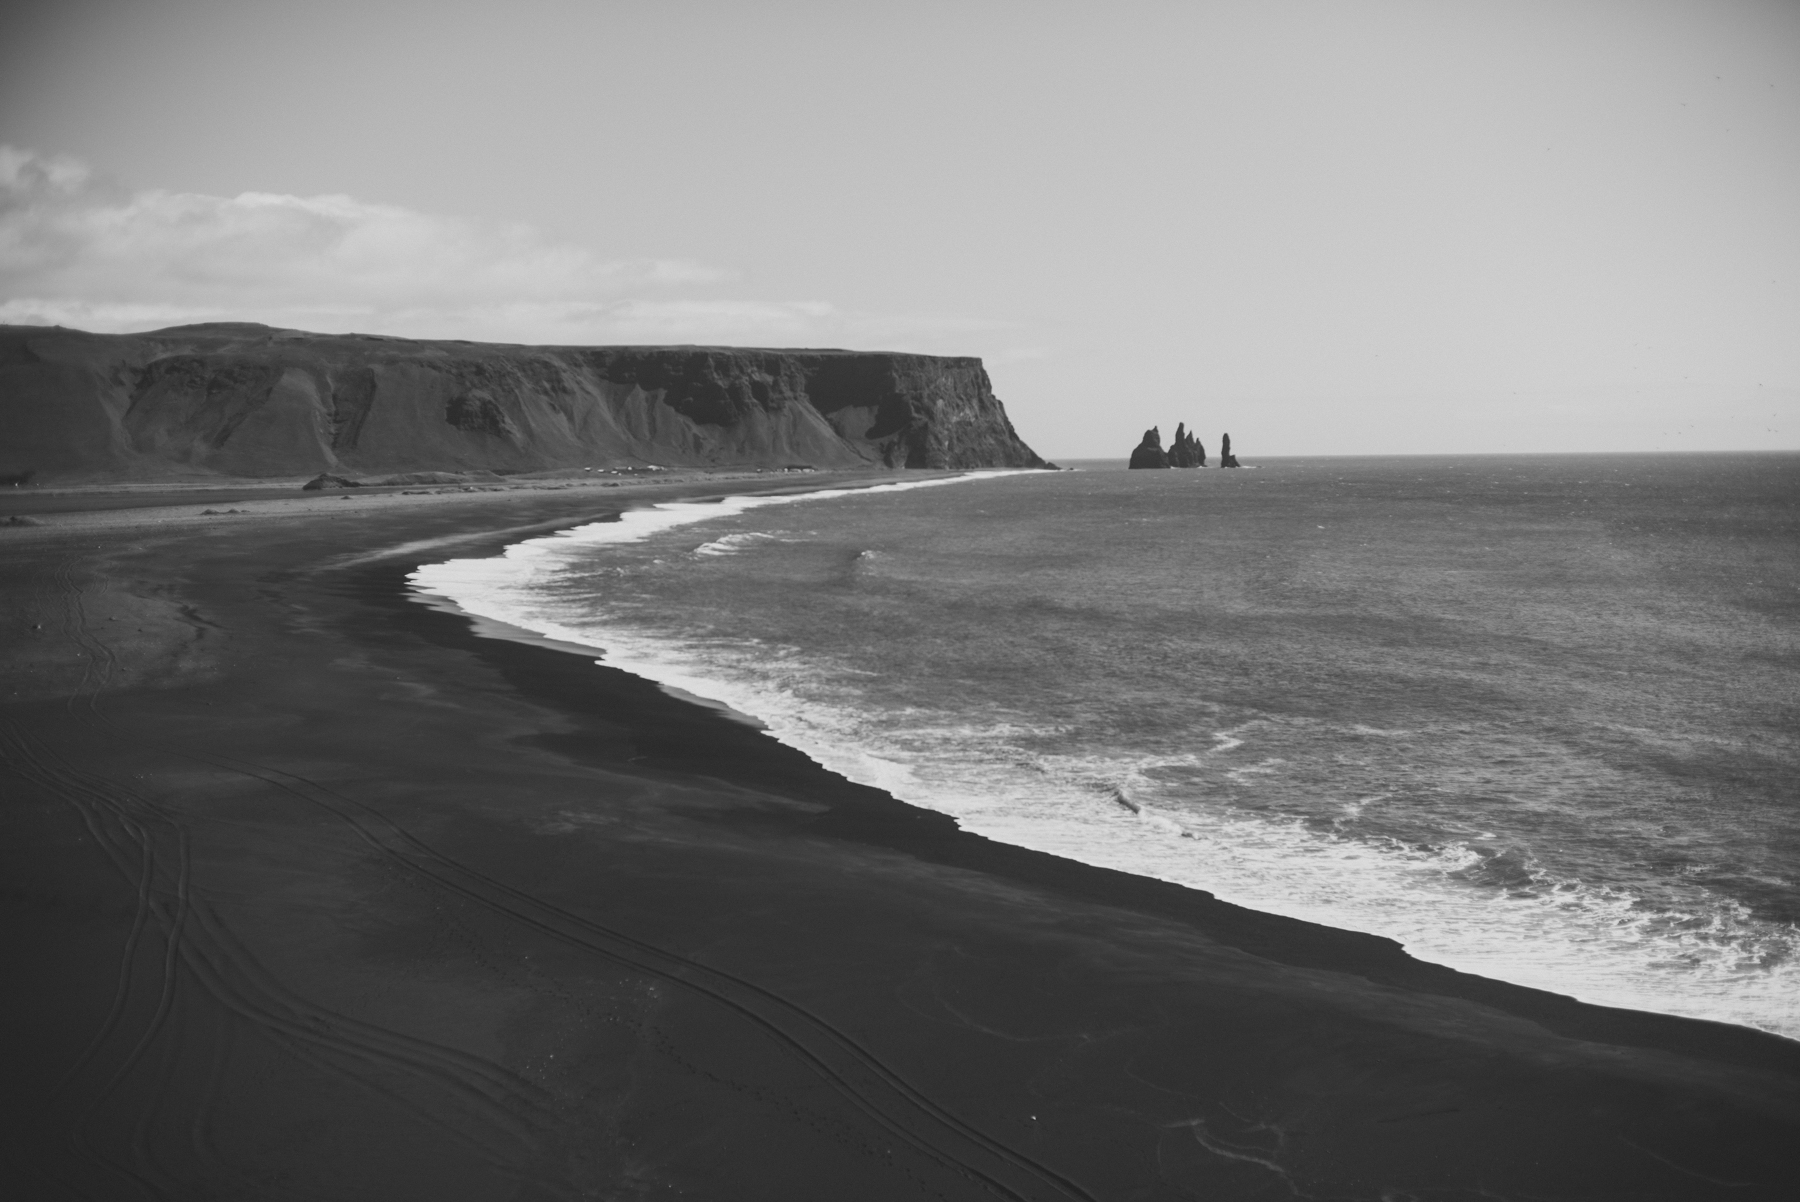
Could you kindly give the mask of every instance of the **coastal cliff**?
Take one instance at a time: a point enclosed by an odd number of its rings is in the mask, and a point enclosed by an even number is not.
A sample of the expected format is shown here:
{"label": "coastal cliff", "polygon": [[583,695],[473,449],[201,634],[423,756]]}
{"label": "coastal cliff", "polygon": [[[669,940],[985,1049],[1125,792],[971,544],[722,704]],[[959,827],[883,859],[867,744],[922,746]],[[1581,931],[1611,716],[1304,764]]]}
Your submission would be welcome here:
{"label": "coastal cliff", "polygon": [[1015,433],[979,359],[876,352],[685,347],[543,347],[308,333],[250,324],[223,323],[177,327],[145,334],[101,335],[54,327],[0,327],[0,476],[33,473],[40,479],[146,479],[201,476],[262,477],[440,470],[517,472],[579,466],[773,466],[950,468],[1047,466]]}

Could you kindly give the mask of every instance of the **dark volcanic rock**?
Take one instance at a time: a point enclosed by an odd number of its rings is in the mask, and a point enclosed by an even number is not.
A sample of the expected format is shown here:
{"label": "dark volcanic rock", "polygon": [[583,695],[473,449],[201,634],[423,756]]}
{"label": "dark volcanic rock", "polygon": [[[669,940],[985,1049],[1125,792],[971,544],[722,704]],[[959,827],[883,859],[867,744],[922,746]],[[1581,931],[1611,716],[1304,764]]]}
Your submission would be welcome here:
{"label": "dark volcanic rock", "polygon": [[364,476],[427,471],[524,471],[577,466],[765,466],[961,468],[1046,466],[1016,435],[979,359],[873,352],[686,347],[535,347],[310,333],[220,322],[134,335],[98,335],[60,328],[0,326],[0,476],[38,471],[42,476],[104,478],[186,475],[278,476],[349,472]]}
{"label": "dark volcanic rock", "polygon": [[301,490],[312,491],[328,489],[349,488],[362,487],[361,482],[353,480],[340,476],[328,474],[320,474],[303,485]]}
{"label": "dark volcanic rock", "polygon": [[1224,468],[1236,468],[1240,466],[1236,457],[1231,450],[1231,442],[1229,433],[1222,435],[1220,451],[1220,460],[1219,467]]}
{"label": "dark volcanic rock", "polygon": [[1129,463],[1130,469],[1166,468],[1170,466],[1169,458],[1162,448],[1159,428],[1153,427],[1146,431],[1141,442],[1132,452]]}
{"label": "dark volcanic rock", "polygon": [[1176,468],[1190,468],[1205,467],[1206,457],[1203,446],[1199,442],[1196,435],[1185,429],[1184,423],[1179,423],[1168,453],[1169,466]]}

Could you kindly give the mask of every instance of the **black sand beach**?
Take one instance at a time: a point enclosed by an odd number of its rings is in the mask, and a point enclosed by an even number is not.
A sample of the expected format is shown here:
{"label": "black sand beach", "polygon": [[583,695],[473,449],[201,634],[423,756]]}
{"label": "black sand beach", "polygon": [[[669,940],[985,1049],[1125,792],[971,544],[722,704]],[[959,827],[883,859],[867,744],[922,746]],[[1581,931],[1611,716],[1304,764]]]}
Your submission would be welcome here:
{"label": "black sand beach", "polygon": [[0,516],[32,509],[39,526],[0,528],[5,567],[3,757],[7,1042],[0,1194],[10,1198],[504,1198],[1779,1199],[1800,1194],[1800,1045],[1740,1028],[1590,1006],[1416,962],[1389,941],[1256,913],[1190,891],[993,843],[826,771],[741,723],[563,649],[475,635],[468,620],[409,600],[403,578],[417,562],[478,553],[658,497],[740,491],[752,483],[697,478],[619,488],[273,499],[255,490],[144,508],[141,496],[0,497]]}

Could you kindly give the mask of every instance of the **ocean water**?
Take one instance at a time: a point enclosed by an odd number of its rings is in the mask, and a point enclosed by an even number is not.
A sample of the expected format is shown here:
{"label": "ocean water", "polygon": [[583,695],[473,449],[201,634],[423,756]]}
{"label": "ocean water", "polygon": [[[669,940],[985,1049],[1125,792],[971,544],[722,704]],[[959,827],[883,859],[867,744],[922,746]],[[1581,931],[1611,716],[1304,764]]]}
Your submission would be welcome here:
{"label": "ocean water", "polygon": [[1111,463],[1060,473],[991,473],[797,496],[667,504],[511,547],[503,556],[422,566],[413,585],[470,612],[597,648],[606,662],[734,708],[836,772],[956,817],[963,827],[995,839],[1208,890],[1230,902],[1397,939],[1420,958],[1597,1002],[1733,1022],[1800,1037],[1800,455],[1285,459],[1233,471],[1128,472]]}

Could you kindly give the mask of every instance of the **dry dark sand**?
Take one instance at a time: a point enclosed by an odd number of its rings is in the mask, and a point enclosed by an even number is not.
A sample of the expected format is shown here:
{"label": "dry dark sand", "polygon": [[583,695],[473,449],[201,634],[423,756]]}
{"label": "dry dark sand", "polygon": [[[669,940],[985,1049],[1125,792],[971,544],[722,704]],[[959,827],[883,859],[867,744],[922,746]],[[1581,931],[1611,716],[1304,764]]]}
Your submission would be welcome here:
{"label": "dry dark sand", "polygon": [[708,1198],[729,1199],[1786,1199],[1800,1194],[1800,1045],[1737,1028],[1603,1009],[1414,962],[1390,942],[1251,912],[1181,889],[993,844],[825,771],[745,726],[566,651],[472,635],[468,621],[405,599],[403,574],[445,548],[367,559],[387,547],[488,531],[452,549],[467,555],[662,492],[739,486],[692,481],[674,486],[380,498],[231,499],[252,513],[201,519],[202,503],[109,511],[102,496],[33,501],[42,525],[3,529],[5,1032],[2,1198],[297,1199]]}

